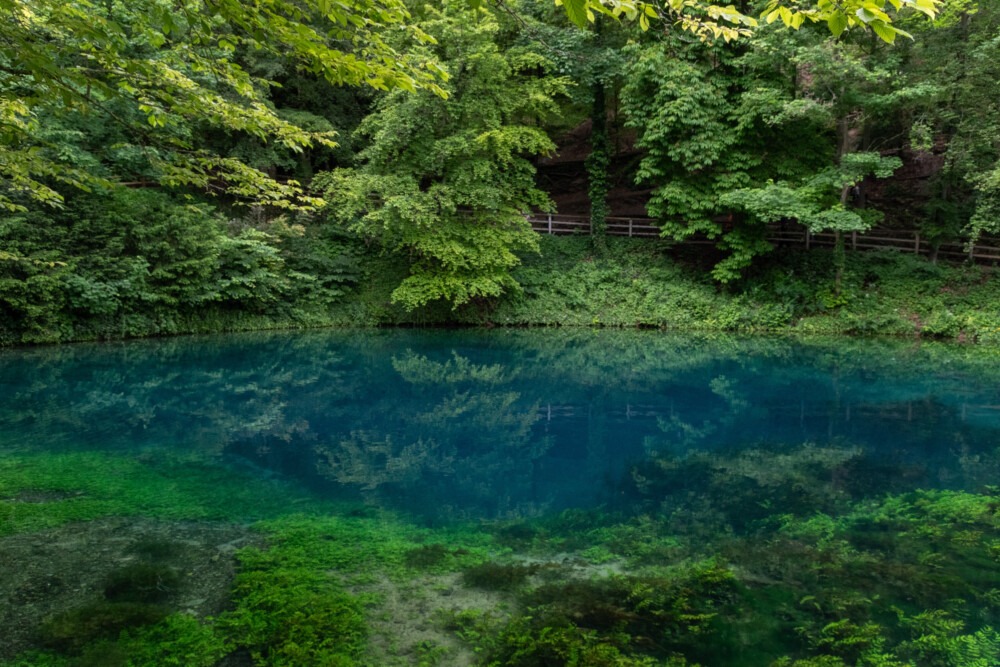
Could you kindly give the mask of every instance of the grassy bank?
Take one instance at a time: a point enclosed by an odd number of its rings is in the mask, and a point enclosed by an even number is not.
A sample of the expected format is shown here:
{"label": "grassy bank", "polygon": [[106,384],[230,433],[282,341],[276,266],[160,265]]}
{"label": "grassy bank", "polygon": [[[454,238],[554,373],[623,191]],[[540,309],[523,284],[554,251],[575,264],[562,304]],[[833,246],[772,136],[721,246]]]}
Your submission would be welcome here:
{"label": "grassy bank", "polygon": [[709,259],[702,248],[672,248],[665,242],[611,238],[606,252],[596,255],[590,237],[545,237],[540,255],[527,257],[514,274],[523,290],[494,302],[474,304],[455,311],[443,306],[407,313],[391,304],[391,291],[405,273],[405,267],[386,259],[365,277],[351,300],[338,309],[337,322],[373,325],[420,325],[452,323],[507,326],[578,326],[649,327],[680,330],[748,332],[788,332],[859,335],[919,336],[991,343],[1000,341],[1000,279],[992,267],[940,264],[897,252],[848,252],[840,293],[834,289],[835,266],[832,251],[779,250],[739,284],[722,289],[708,278]]}
{"label": "grassy bank", "polygon": [[[243,300],[192,307],[140,301],[93,314],[81,309],[70,293],[56,299],[37,317],[8,318],[0,324],[0,345],[128,338],[163,335],[291,328],[464,325],[477,326],[573,326],[644,327],[683,331],[768,332],[873,336],[928,337],[989,344],[1000,342],[1000,279],[994,267],[931,263],[923,258],[893,251],[848,252],[840,292],[834,288],[835,263],[832,251],[779,249],[758,264],[740,283],[721,287],[709,279],[709,268],[715,259],[706,247],[674,247],[662,240],[610,238],[603,253],[595,253],[590,237],[543,237],[540,254],[527,256],[513,274],[522,288],[494,300],[473,302],[455,310],[444,303],[409,311],[392,302],[392,292],[408,274],[408,260],[342,243],[337,250],[350,256],[351,270],[336,277],[337,289],[286,290],[282,295],[269,294],[267,302],[251,299],[253,280]],[[315,261],[309,270],[319,275],[325,262]]]}

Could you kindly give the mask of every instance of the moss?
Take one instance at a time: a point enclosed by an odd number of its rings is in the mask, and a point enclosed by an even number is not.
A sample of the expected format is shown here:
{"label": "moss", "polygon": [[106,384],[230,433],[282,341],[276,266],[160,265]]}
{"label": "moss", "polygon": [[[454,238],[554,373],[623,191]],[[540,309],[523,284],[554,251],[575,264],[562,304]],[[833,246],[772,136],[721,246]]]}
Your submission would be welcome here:
{"label": "moss", "polygon": [[107,639],[117,636],[122,631],[159,622],[167,616],[168,612],[162,606],[133,602],[114,602],[103,600],[56,615],[47,620],[40,629],[40,637],[43,644],[68,653],[76,653],[89,643],[101,639]]}
{"label": "moss", "polygon": [[174,560],[183,554],[184,550],[184,546],[173,541],[157,539],[144,539],[134,543],[129,549],[129,552],[146,560],[153,562],[161,562]]}
{"label": "moss", "polygon": [[106,599],[116,602],[156,603],[165,601],[179,588],[180,579],[175,570],[167,566],[142,563],[137,563],[112,571],[107,577],[104,584],[104,594]]}
{"label": "moss", "polygon": [[462,575],[464,583],[468,586],[485,590],[504,591],[515,590],[521,586],[534,574],[539,570],[540,566],[535,564],[530,565],[520,564],[506,564],[491,562],[486,562],[466,569]]}
{"label": "moss", "polygon": [[534,539],[538,533],[538,529],[530,524],[521,522],[500,526],[496,531],[497,541],[504,546],[514,547],[523,546],[530,543]]}
{"label": "moss", "polygon": [[451,550],[441,544],[431,544],[429,545],[423,545],[407,551],[404,555],[404,561],[408,567],[420,569],[426,569],[441,566],[451,554]]}
{"label": "moss", "polygon": [[[168,455],[127,456],[92,451],[8,456],[0,459],[0,499],[0,521],[0,536],[40,530],[75,521],[90,520],[106,516],[144,516],[169,519],[216,519],[241,520],[274,516],[285,512],[292,503],[300,510],[326,505],[283,484],[263,480],[252,474],[232,471],[201,457],[172,457]],[[29,491],[49,498],[47,502],[17,503],[18,495]]]}
{"label": "moss", "polygon": [[[459,570],[468,586],[506,592],[511,616],[468,615],[451,618],[451,630],[478,651],[482,664],[685,665],[805,666],[1000,665],[1000,642],[994,629],[1000,622],[1000,489],[988,488],[979,493],[927,490],[877,495],[867,483],[849,491],[831,482],[857,461],[855,448],[748,448],[741,456],[683,455],[649,464],[620,507],[564,512],[553,517],[489,525],[486,529],[420,527],[375,507],[356,513],[279,516],[257,524],[266,547],[242,549],[231,609],[214,621],[167,613],[180,583],[170,566],[184,548],[168,542],[134,543],[129,550],[143,561],[114,571],[104,583],[105,600],[49,618],[41,632],[52,653],[23,657],[10,664],[58,666],[213,665],[226,653],[262,665],[365,664],[382,602],[376,595],[358,593],[371,583],[415,587],[443,580],[432,571]],[[25,489],[28,474],[40,472],[31,503],[19,503],[37,519],[48,508],[63,522],[74,503],[100,502],[100,513],[225,513],[220,495],[236,482],[191,462],[142,464],[104,455],[54,456],[49,464],[29,456],[1,482],[8,489]],[[619,557],[629,564],[628,574],[610,576],[580,559],[558,564],[555,554],[568,547],[596,562]],[[448,661],[441,644],[431,642],[399,655],[425,665]],[[516,561],[529,552],[537,559],[549,553],[550,566]],[[136,488],[114,477],[124,472],[137,475]],[[734,519],[741,505],[749,508],[742,522]],[[258,507],[278,512],[273,498]],[[226,480],[218,491],[208,488],[212,480]],[[186,470],[197,479],[181,480]]]}
{"label": "moss", "polygon": [[683,667],[690,665],[682,656],[672,655],[666,660],[657,660],[650,656],[630,652],[626,647],[629,638],[621,633],[604,634],[581,628],[569,622],[541,623],[531,616],[518,616],[503,624],[488,616],[468,612],[455,614],[450,624],[458,635],[474,644],[481,657],[477,664],[482,665],[513,667],[544,667],[560,665],[573,665],[579,667]]}
{"label": "moss", "polygon": [[124,632],[116,640],[98,642],[87,646],[72,667],[144,667],[148,666],[211,667],[229,652],[226,642],[211,626],[185,614],[173,614],[157,624]]}
{"label": "moss", "polygon": [[219,617],[219,627],[234,646],[248,652],[256,664],[269,666],[326,665],[347,666],[360,661],[366,649],[370,630],[364,611],[364,599],[347,591],[343,582],[347,579],[368,577],[375,571],[395,570],[402,567],[406,553],[413,551],[413,543],[407,539],[408,528],[403,524],[389,522],[380,517],[291,516],[259,524],[269,544],[266,549],[246,548],[238,554],[242,569],[234,586],[234,609]]}

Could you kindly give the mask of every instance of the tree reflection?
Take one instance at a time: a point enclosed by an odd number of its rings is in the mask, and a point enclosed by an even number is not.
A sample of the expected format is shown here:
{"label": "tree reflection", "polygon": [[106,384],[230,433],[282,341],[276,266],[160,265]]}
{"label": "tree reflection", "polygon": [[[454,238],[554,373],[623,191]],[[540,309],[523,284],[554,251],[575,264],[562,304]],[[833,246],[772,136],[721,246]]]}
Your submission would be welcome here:
{"label": "tree reflection", "polygon": [[[550,509],[618,502],[647,488],[636,478],[624,489],[619,481],[627,469],[644,478],[670,478],[671,461],[685,460],[679,480],[693,483],[707,462],[698,455],[722,456],[710,468],[750,470],[752,452],[784,451],[810,441],[821,451],[865,451],[838,466],[842,487],[875,485],[885,471],[935,471],[936,484],[958,486],[988,479],[978,465],[995,466],[995,435],[1000,426],[1000,366],[963,348],[876,341],[815,341],[667,335],[660,332],[518,331],[380,331],[242,335],[6,351],[0,357],[0,451],[54,451],[86,448],[130,452],[153,449],[199,456],[219,464],[250,463],[263,474],[281,474],[325,493],[354,493],[373,503],[401,507],[430,517],[525,517]],[[789,462],[786,458],[763,457],[759,470]],[[767,486],[761,479],[741,473],[744,482]]]}

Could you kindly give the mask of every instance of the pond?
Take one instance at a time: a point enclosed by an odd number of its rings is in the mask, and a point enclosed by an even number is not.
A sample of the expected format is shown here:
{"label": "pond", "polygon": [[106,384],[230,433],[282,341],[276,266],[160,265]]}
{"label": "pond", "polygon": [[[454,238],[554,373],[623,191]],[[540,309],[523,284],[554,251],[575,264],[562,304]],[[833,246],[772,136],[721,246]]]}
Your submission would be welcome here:
{"label": "pond", "polygon": [[215,336],[0,351],[0,625],[0,665],[664,665],[679,666],[1000,665],[1000,424],[1000,350],[903,341],[774,339],[597,330],[369,330]]}

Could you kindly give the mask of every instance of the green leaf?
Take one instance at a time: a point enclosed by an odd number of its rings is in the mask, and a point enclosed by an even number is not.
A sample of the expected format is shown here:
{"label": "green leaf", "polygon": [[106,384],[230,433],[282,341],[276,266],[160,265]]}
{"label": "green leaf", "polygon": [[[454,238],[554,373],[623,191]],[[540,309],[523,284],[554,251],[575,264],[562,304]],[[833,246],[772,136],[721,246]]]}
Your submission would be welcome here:
{"label": "green leaf", "polygon": [[586,27],[588,22],[588,0],[563,0],[563,4],[569,19],[576,25],[581,28]]}
{"label": "green leaf", "polygon": [[895,40],[898,33],[896,29],[882,21],[876,20],[869,23],[869,25],[878,37],[887,43],[892,44]]}
{"label": "green leaf", "polygon": [[874,14],[864,7],[862,7],[856,10],[856,15],[863,23],[867,24],[873,22],[877,18]]}
{"label": "green leaf", "polygon": [[830,16],[827,23],[830,31],[835,38],[839,38],[848,26],[848,17],[841,12],[836,12]]}

